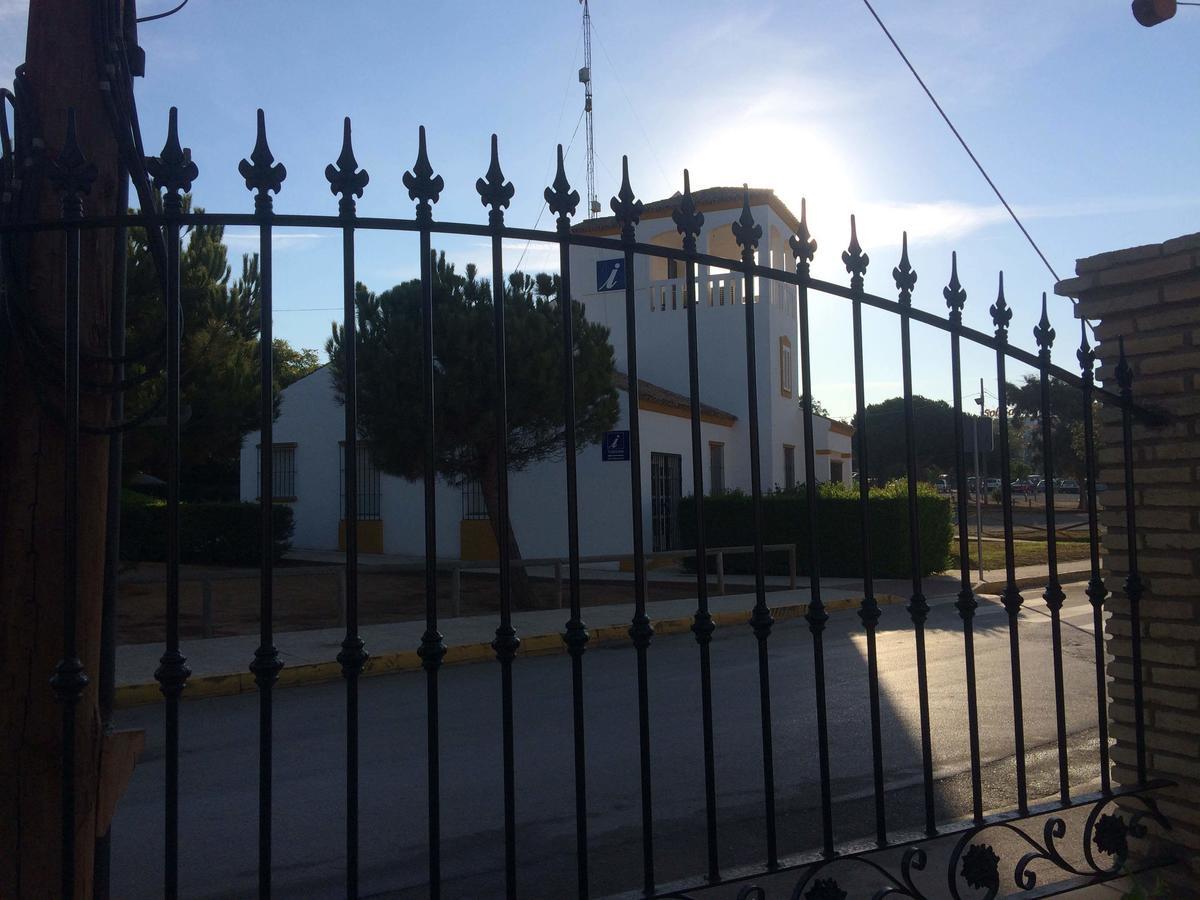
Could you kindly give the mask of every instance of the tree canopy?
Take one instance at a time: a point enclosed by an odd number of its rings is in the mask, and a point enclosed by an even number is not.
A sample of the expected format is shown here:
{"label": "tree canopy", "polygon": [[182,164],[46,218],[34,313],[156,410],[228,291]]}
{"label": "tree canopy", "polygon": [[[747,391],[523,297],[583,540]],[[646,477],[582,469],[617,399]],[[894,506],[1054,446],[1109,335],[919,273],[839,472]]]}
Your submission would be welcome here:
{"label": "tree canopy", "polygon": [[[461,276],[443,254],[432,254],[435,360],[435,472],[452,483],[479,480],[494,530],[497,535],[497,455],[495,409],[498,388],[495,376],[492,288],[486,279],[478,279],[473,264]],[[412,481],[423,477],[425,465],[421,283],[413,279],[376,295],[361,284],[356,285],[358,390],[357,399],[361,435],[370,442],[374,462],[381,470]],[[508,467],[511,472],[563,454],[565,435],[562,389],[562,341],[558,275],[535,275],[512,273],[504,290],[507,364]],[[613,355],[607,327],[586,321],[581,305],[573,303],[576,440],[579,448],[599,441],[617,419],[619,407],[613,380]],[[344,331],[336,322],[326,346],[339,399],[344,398]]]}
{"label": "tree canopy", "polygon": [[[190,227],[180,260],[181,354],[181,480],[188,496],[236,496],[238,460],[243,435],[259,425],[259,349],[260,285],[257,254],[243,254],[240,275],[234,279],[222,226],[202,224]],[[127,375],[143,381],[127,395],[127,415],[149,415],[148,422],[128,432],[123,446],[126,475],[142,471],[165,478],[168,452],[162,411],[158,409],[165,388],[161,371],[165,358],[165,318],[160,281],[142,229],[132,228],[128,236],[127,303],[127,354],[140,361],[130,366]],[[284,340],[274,339],[274,378],[277,391],[319,365],[315,350],[295,350]]]}

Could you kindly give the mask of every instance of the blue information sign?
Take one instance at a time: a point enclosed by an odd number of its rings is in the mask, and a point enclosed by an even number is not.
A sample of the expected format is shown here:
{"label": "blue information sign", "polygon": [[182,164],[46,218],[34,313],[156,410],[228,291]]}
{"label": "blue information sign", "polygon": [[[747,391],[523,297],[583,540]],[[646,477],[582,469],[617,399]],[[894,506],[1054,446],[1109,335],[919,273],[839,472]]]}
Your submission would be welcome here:
{"label": "blue information sign", "polygon": [[602,461],[630,461],[630,455],[629,430],[616,430],[605,432],[602,448]]}
{"label": "blue information sign", "polygon": [[601,292],[605,291],[624,290],[626,286],[624,264],[624,258],[616,258],[605,260],[598,260],[596,264],[597,270],[597,291]]}

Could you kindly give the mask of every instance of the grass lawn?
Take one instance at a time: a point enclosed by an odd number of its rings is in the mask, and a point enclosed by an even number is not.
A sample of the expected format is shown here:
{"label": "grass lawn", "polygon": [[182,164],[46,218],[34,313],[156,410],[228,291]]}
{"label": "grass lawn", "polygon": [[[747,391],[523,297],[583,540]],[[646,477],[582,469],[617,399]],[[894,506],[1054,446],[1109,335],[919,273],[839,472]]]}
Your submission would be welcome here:
{"label": "grass lawn", "polygon": [[[1014,558],[1016,566],[1046,564],[1047,558],[1046,541],[1015,540],[1014,545]],[[1005,567],[1005,556],[1004,543],[1000,541],[983,541],[983,566],[985,570],[1001,569]],[[1059,562],[1087,559],[1089,555],[1089,544],[1083,541],[1058,541],[1057,546],[1057,554]],[[970,544],[970,565],[973,569],[978,566],[976,544],[973,538]],[[956,540],[951,553],[951,570],[960,566]]]}

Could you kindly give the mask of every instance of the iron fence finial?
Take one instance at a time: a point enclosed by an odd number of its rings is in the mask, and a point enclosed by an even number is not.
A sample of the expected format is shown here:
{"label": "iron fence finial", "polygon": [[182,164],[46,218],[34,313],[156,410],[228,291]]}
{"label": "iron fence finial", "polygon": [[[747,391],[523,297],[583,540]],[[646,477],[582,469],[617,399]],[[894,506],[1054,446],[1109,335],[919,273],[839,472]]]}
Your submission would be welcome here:
{"label": "iron fence finial", "polygon": [[1042,297],[1041,318],[1033,330],[1034,337],[1041,354],[1048,359],[1056,334],[1048,318],[1047,295],[1044,291]]}
{"label": "iron fence finial", "polygon": [[352,148],[351,119],[347,115],[344,119],[343,130],[343,139],[340,153],[335,164],[328,164],[325,170],[325,177],[329,182],[332,195],[341,195],[338,208],[344,213],[353,213],[355,205],[355,197],[362,198],[365,186],[369,183],[369,175],[367,171],[359,168]]}
{"label": "iron fence finial", "polygon": [[182,147],[179,140],[177,120],[177,107],[171,107],[169,111],[168,134],[163,148],[158,157],[147,158],[146,167],[153,180],[155,190],[168,192],[164,201],[164,211],[178,213],[182,208],[181,192],[190,190],[194,181],[198,176],[198,168],[192,159],[190,149]]}
{"label": "iron fence finial", "polygon": [[1081,342],[1077,351],[1076,356],[1081,368],[1082,374],[1085,380],[1092,380],[1095,360],[1095,353],[1088,341],[1086,320],[1080,320]]}
{"label": "iron fence finial", "polygon": [[498,160],[498,139],[496,134],[492,134],[489,167],[483,178],[477,179],[476,189],[480,196],[482,205],[491,207],[489,214],[489,223],[493,226],[503,225],[503,209],[509,206],[515,190],[514,184],[506,181]]}
{"label": "iron fence finial", "polygon": [[1002,270],[999,274],[999,282],[997,300],[990,306],[989,311],[995,327],[996,337],[1002,340],[1006,340],[1008,327],[1013,315],[1012,309],[1008,305],[1004,293],[1004,284],[1003,273]]}
{"label": "iron fence finial", "polygon": [[269,147],[266,135],[264,111],[260,107],[257,111],[256,138],[255,145],[249,158],[241,160],[237,169],[244,179],[247,189],[256,191],[255,204],[257,213],[270,211],[272,204],[270,192],[279,193],[286,176],[286,169],[284,165],[276,162]]}
{"label": "iron fence finial", "polygon": [[1122,396],[1128,397],[1132,391],[1133,373],[1125,352],[1124,336],[1118,336],[1118,363],[1115,372],[1116,381],[1121,390]]}
{"label": "iron fence finial", "polygon": [[902,255],[898,266],[893,269],[893,276],[896,286],[900,293],[900,303],[905,306],[911,305],[912,291],[917,281],[917,273],[913,269],[909,260],[907,245],[907,234],[905,230],[902,234]]}
{"label": "iron fence finial", "polygon": [[417,218],[427,222],[432,216],[431,205],[437,202],[444,187],[444,179],[439,175],[435,175],[427,154],[425,126],[420,125],[418,136],[418,154],[412,170],[404,173],[401,180],[408,191],[410,199],[417,201]]}
{"label": "iron fence finial", "polygon": [[628,242],[633,242],[635,226],[640,220],[643,208],[643,203],[635,198],[629,181],[628,162],[627,155],[622,155],[622,181],[618,194],[610,199],[610,207],[617,219],[622,224],[622,239]]}
{"label": "iron fence finial", "polygon": [[742,248],[743,261],[750,262],[761,238],[763,233],[762,226],[755,223],[751,211],[747,184],[743,184],[743,205],[740,218],[731,224],[736,243]]}
{"label": "iron fence finial", "polygon": [[950,319],[953,324],[961,324],[962,318],[962,311],[965,305],[967,293],[961,285],[957,271],[957,256],[956,251],[952,251],[952,270],[949,282],[943,290],[943,295],[950,310]]}
{"label": "iron fence finial", "polygon": [[561,142],[557,147],[557,167],[556,174],[551,186],[544,189],[544,197],[550,212],[557,214],[557,222],[560,229],[569,228],[569,219],[576,211],[580,198],[579,192],[571,189],[565,170],[563,148]]}
{"label": "iron fence finial", "polygon": [[64,217],[77,218],[82,215],[82,196],[90,192],[91,187],[97,176],[97,168],[85,158],[79,146],[77,138],[75,108],[67,109],[67,126],[62,151],[51,161],[49,178],[62,194],[62,209]]}
{"label": "iron fence finial", "polygon": [[696,208],[690,185],[690,172],[685,168],[683,172],[684,182],[684,190],[679,202],[671,215],[678,231],[683,237],[683,249],[689,253],[694,253],[696,249],[696,242],[704,221],[704,215]]}
{"label": "iron fence finial", "polygon": [[809,264],[814,257],[817,249],[817,242],[812,238],[808,227],[806,213],[806,198],[801,198],[801,215],[796,234],[789,238],[789,244],[797,263],[797,267],[800,274],[807,276],[809,268]]}
{"label": "iron fence finial", "polygon": [[851,230],[851,236],[848,248],[842,255],[842,260],[845,265],[847,272],[851,274],[851,290],[862,291],[865,273],[869,264],[869,256],[863,251],[858,239],[856,228],[856,217],[852,214],[850,218]]}

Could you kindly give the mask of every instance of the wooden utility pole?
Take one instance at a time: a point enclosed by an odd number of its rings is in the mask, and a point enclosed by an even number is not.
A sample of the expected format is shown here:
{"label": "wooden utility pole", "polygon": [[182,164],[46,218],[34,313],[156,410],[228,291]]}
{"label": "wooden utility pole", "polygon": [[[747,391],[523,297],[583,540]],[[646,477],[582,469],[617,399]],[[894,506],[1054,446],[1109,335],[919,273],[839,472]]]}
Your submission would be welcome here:
{"label": "wooden utility pole", "polygon": [[[64,320],[65,256],[63,233],[51,231],[31,235],[19,261],[26,277],[15,283],[19,296],[9,296],[40,327],[47,343],[41,345],[22,329],[10,335],[0,374],[0,418],[7,426],[0,448],[0,898],[59,897],[63,883],[62,758],[63,708],[48,683],[63,652],[65,579],[64,574],[65,429],[61,412],[64,388],[41,368],[49,361],[61,365]],[[105,4],[75,0],[30,0],[25,68],[36,120],[24,124],[42,139],[46,159],[23,174],[22,192],[38,190],[37,217],[57,221],[62,211],[59,193],[44,175],[64,145],[68,108],[75,109],[79,147],[98,173],[83,201],[85,215],[115,214],[119,211],[118,151],[100,87],[112,75],[99,70],[93,18]],[[96,693],[105,544],[107,438],[82,434],[78,460],[78,604],[75,618],[79,655],[90,682],[75,707],[74,897],[91,897],[95,837],[106,830],[113,802],[101,786],[106,742],[100,724]],[[114,247],[112,229],[82,230],[80,242],[80,339],[84,380],[111,381],[111,366],[88,363],[87,354],[107,355]],[[82,425],[107,425],[110,397],[84,390],[80,408]]]}

